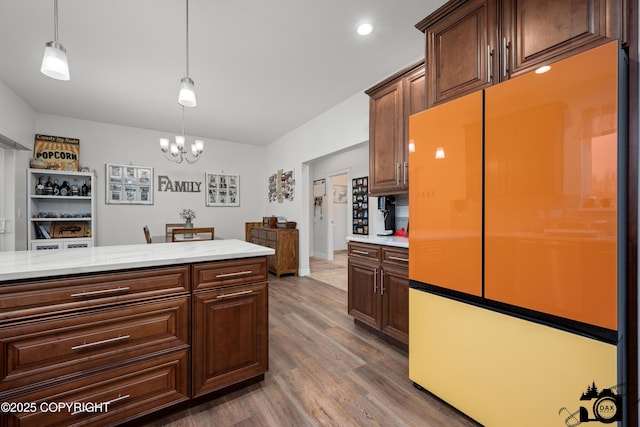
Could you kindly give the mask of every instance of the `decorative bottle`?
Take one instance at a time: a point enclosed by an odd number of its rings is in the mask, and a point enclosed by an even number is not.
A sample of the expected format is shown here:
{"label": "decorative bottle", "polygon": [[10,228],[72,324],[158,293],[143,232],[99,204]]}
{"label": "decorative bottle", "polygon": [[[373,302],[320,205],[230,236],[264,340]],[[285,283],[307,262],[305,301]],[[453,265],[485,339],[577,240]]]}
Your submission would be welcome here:
{"label": "decorative bottle", "polygon": [[71,186],[70,191],[70,195],[73,196],[79,196],[80,194],[80,189],[77,184],[77,179],[74,179],[73,185]]}
{"label": "decorative bottle", "polygon": [[70,187],[67,180],[63,180],[63,182],[61,186],[60,185],[59,194],[61,196],[69,196],[70,194]]}
{"label": "decorative bottle", "polygon": [[54,179],[53,186],[53,195],[57,195],[56,196],[60,194],[60,186],[57,181],[57,179]]}
{"label": "decorative bottle", "polygon": [[81,195],[84,196],[88,196],[89,194],[89,188],[86,183],[86,180],[84,180],[84,182],[81,188]]}
{"label": "decorative bottle", "polygon": [[42,177],[38,177],[38,181],[36,185],[35,192],[36,195],[43,195],[44,193],[44,185],[42,181]]}
{"label": "decorative bottle", "polygon": [[54,191],[53,189],[53,185],[51,181],[50,177],[47,177],[47,180],[45,184],[44,190],[44,194],[47,195],[53,195]]}

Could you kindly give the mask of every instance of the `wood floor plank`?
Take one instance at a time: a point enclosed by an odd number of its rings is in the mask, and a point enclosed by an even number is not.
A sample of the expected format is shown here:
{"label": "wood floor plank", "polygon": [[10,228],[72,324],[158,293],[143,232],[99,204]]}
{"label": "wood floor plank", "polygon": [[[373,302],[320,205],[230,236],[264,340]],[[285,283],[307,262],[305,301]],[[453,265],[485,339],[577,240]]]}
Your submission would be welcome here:
{"label": "wood floor plank", "polygon": [[148,422],[146,427],[255,426],[389,426],[477,427],[478,425],[431,395],[416,389],[408,378],[408,360],[406,352],[393,347],[374,334],[356,325],[347,313],[347,293],[343,290],[307,277],[286,276],[279,279],[270,275],[269,294],[269,369],[263,381],[200,404]]}

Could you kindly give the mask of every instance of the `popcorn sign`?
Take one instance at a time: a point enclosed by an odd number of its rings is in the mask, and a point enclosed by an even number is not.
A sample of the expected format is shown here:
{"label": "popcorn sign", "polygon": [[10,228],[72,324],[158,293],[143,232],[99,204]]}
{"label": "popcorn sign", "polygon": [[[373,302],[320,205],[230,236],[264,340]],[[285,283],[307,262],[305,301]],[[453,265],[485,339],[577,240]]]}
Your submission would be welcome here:
{"label": "popcorn sign", "polygon": [[43,161],[47,164],[47,169],[54,169],[66,171],[78,171],[79,167],[79,139],[73,138],[44,135],[37,134],[35,137],[34,152],[34,159],[39,159]]}

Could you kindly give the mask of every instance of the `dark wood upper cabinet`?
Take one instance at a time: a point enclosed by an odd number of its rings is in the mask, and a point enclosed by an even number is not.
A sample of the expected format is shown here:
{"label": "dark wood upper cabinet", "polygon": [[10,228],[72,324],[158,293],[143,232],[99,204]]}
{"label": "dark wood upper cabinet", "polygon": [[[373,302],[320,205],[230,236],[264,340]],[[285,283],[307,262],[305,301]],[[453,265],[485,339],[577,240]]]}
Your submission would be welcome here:
{"label": "dark wood upper cabinet", "polygon": [[408,116],[426,109],[426,93],[424,63],[421,62],[398,72],[364,92],[370,97],[370,133],[369,148],[370,156],[369,179],[369,195],[384,195],[404,193],[408,192]]}
{"label": "dark wood upper cabinet", "polygon": [[415,26],[426,35],[427,83],[427,104],[432,106],[530,71],[546,63],[552,62],[585,50],[612,39],[626,40],[625,20],[623,11],[627,0],[451,0]]}

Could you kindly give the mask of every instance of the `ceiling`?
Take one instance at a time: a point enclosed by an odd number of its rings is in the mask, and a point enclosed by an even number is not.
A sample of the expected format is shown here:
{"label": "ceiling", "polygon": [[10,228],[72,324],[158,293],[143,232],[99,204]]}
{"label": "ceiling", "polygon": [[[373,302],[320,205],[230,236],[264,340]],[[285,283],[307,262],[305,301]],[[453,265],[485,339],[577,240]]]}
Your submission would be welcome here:
{"label": "ceiling", "polygon": [[[199,137],[259,145],[269,143],[357,93],[364,90],[404,67],[418,61],[424,54],[424,36],[414,25],[445,2],[436,0],[190,0],[189,8],[189,75],[195,82],[198,106],[185,109],[185,134]],[[50,79],[39,72],[45,42],[53,40],[53,0],[1,0],[0,5],[0,38],[3,42],[0,79],[37,112],[174,133],[181,131],[181,106],[176,102],[180,79],[186,75],[186,0],[58,0],[58,40],[67,50],[72,80],[66,82]],[[355,26],[364,19],[374,24],[374,32],[366,37],[356,35]]]}

